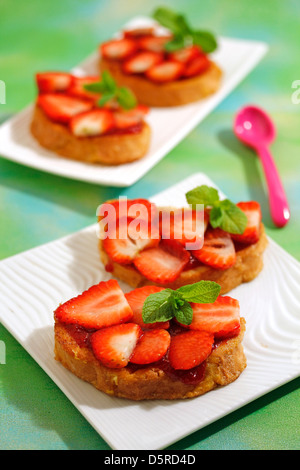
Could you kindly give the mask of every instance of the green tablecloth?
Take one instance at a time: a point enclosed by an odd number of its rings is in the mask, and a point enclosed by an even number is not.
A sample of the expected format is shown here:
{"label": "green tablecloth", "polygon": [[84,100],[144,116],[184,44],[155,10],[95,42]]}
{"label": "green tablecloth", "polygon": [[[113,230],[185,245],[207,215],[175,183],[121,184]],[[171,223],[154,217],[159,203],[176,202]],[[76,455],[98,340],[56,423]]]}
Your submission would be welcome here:
{"label": "green tablecloth", "polygon": [[[239,0],[212,0],[208,2],[172,0],[161,3],[186,13],[194,24],[214,31],[223,36],[266,41],[270,47],[268,54],[252,73],[194,130],[154,168],[141,180],[128,189],[104,187],[66,179],[37,171],[0,158],[0,176],[1,232],[0,255],[1,259],[73,232],[95,222],[95,208],[103,201],[114,196],[147,197],[179,181],[195,172],[204,172],[233,200],[257,199],[262,205],[264,221],[268,234],[292,255],[300,260],[299,232],[300,228],[299,208],[300,194],[300,104],[292,103],[292,82],[300,79],[299,58],[300,31],[299,26],[300,2],[296,0]],[[88,0],[84,1],[60,0],[1,0],[0,55],[0,79],[6,82],[6,105],[0,105],[0,120],[17,112],[34,99],[35,91],[33,76],[37,70],[62,69],[68,70],[94,50],[100,42],[108,38],[133,16],[149,14],[162,2],[154,1]],[[1,422],[0,449],[109,449],[109,447],[87,422],[46,374],[9,333],[0,325],[0,339],[6,345],[6,364],[0,364],[1,389],[0,402],[0,416]],[[298,378],[171,446],[170,449],[200,450],[205,449],[300,449],[299,411],[300,395]],[[269,214],[264,178],[258,160],[237,142],[231,131],[235,112],[244,105],[249,103],[261,105],[271,114],[277,126],[278,138],[271,148],[286,189],[292,216],[289,224],[283,230],[273,227]]]}

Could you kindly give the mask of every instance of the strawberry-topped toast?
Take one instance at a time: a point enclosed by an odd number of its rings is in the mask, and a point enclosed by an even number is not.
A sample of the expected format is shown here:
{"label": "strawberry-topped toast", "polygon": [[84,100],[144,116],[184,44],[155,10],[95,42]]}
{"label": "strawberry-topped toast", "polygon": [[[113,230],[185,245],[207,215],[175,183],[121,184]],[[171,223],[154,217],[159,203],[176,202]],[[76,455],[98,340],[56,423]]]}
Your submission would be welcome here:
{"label": "strawberry-topped toast", "polygon": [[222,71],[218,66],[208,55],[217,48],[217,41],[211,33],[193,29],[183,16],[165,8],[158,8],[153,15],[156,22],[153,26],[147,26],[124,30],[120,36],[100,44],[100,70],[109,70],[119,84],[131,87],[140,102],[149,106],[160,107],[178,106],[197,101],[217,91],[221,84]]}
{"label": "strawberry-topped toast", "polygon": [[219,295],[220,286],[214,282],[204,281],[175,290],[160,288],[156,286],[145,286],[124,294],[116,280],[110,280],[93,286],[78,296],[58,306],[54,313],[55,325],[55,358],[76,375],[107,394],[134,400],[192,398],[203,394],[217,387],[226,385],[237,379],[246,366],[246,360],[243,349],[242,342],[245,329],[245,319],[240,317],[239,301],[230,297]]}
{"label": "strawberry-topped toast", "polygon": [[185,195],[190,207],[182,208],[161,208],[147,200],[141,199],[130,200],[124,199],[108,201],[98,207],[100,257],[107,271],[117,278],[134,287],[153,284],[164,287],[175,288],[203,280],[212,280],[221,285],[221,294],[226,293],[241,283],[253,280],[263,268],[263,254],[267,241],[262,220],[260,205],[256,201],[242,202],[235,204],[228,199],[220,200],[218,191],[214,188],[203,185],[190,191]]}
{"label": "strawberry-topped toast", "polygon": [[100,163],[108,165],[117,165],[140,159],[147,153],[151,137],[151,130],[145,119],[149,109],[144,105],[138,104],[135,95],[127,88],[117,86],[114,80],[107,71],[103,71],[102,76],[91,76],[79,77],[65,72],[46,72],[36,74],[36,79],[38,94],[31,124],[31,133],[36,138],[40,145],[64,157],[91,163]]}

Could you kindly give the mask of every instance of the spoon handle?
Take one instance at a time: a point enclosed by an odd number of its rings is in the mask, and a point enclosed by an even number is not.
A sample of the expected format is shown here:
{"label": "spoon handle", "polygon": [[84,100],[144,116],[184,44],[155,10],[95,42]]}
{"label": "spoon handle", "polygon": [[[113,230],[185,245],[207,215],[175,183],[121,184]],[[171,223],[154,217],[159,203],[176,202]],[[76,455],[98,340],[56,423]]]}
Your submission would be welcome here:
{"label": "spoon handle", "polygon": [[290,212],[287,200],[284,189],[279,176],[278,172],[271,154],[267,148],[263,147],[259,147],[257,151],[262,163],[267,183],[269,194],[269,199],[271,216],[275,225],[279,227],[283,227],[289,220],[290,216]]}

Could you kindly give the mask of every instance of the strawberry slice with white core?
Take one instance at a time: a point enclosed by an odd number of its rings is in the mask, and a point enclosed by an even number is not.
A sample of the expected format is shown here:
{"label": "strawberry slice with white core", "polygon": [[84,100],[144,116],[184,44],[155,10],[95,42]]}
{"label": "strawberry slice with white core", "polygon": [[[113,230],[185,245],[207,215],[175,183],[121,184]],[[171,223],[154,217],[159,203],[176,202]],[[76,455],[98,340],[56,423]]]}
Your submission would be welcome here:
{"label": "strawberry slice with white core", "polygon": [[157,246],[159,242],[159,234],[158,230],[154,235],[148,220],[140,219],[122,218],[124,219],[118,219],[116,223],[116,227],[112,226],[107,228],[106,237],[103,241],[103,247],[111,260],[121,264],[128,264],[132,263],[138,254],[144,249]]}
{"label": "strawberry slice with white core", "polygon": [[236,254],[234,245],[230,235],[222,230],[218,228],[214,229],[208,228],[205,234],[203,247],[199,250],[193,250],[192,253],[199,261],[214,268],[219,269],[227,269],[235,264],[236,260]]}
{"label": "strawberry slice with white core", "polygon": [[204,233],[208,224],[208,215],[206,212],[193,210],[189,208],[168,211],[170,210],[162,210],[160,213],[160,223],[161,235],[163,239],[168,239],[177,240],[188,249],[199,249],[202,247],[204,239]]}
{"label": "strawberry slice with white core", "polygon": [[189,329],[196,330],[204,330],[214,334],[217,337],[225,336],[230,332],[237,329],[240,325],[240,308],[238,300],[234,299],[229,296],[219,296],[214,303],[201,304],[195,303],[191,303],[193,311],[193,316],[192,323],[188,327]]}
{"label": "strawberry slice with white core", "polygon": [[151,35],[153,36],[143,37],[139,39],[139,46],[142,50],[161,53],[164,52],[165,46],[165,44],[171,40],[171,36],[157,36]]}
{"label": "strawberry slice with white core", "polygon": [[150,68],[162,62],[163,60],[163,54],[155,52],[146,51],[140,52],[128,59],[124,62],[122,68],[124,73],[131,74],[139,74],[146,72]]}
{"label": "strawberry slice with white core", "polygon": [[169,54],[169,58],[180,62],[186,63],[194,59],[200,55],[202,55],[202,53],[201,49],[197,46],[192,46],[186,47],[182,49],[177,50]]}
{"label": "strawberry slice with white core", "polygon": [[93,352],[96,358],[105,366],[111,368],[122,368],[127,365],[139,339],[142,333],[141,327],[134,323],[127,323],[125,324],[121,324],[98,330],[91,335],[91,343]]}
{"label": "strawberry slice with white core", "polygon": [[38,88],[39,92],[44,93],[62,92],[67,90],[71,85],[73,81],[73,78],[71,74],[62,72],[46,72],[42,73],[36,73],[36,81]]}
{"label": "strawberry slice with white core", "polygon": [[250,244],[255,243],[259,240],[260,236],[260,229],[262,217],[261,209],[259,203],[255,201],[250,201],[248,202],[240,202],[236,205],[246,214],[248,220],[246,228],[242,235],[233,234],[231,235],[234,240],[243,243],[248,243]]}
{"label": "strawberry slice with white core", "polygon": [[184,64],[177,61],[168,60],[152,67],[145,72],[147,78],[155,82],[160,83],[164,83],[172,81],[179,79],[182,75],[184,71]]}
{"label": "strawberry slice with white core", "polygon": [[122,110],[114,112],[115,124],[117,129],[125,129],[133,127],[141,124],[149,110],[149,108],[143,105],[139,105],[134,108],[130,110]]}
{"label": "strawberry slice with white core", "polygon": [[163,322],[148,323],[144,323],[142,316],[142,312],[144,303],[147,297],[152,294],[159,292],[165,288],[154,286],[145,286],[143,287],[137,288],[128,293],[125,293],[125,297],[127,300],[133,312],[133,317],[132,321],[136,323],[144,329],[151,329],[156,328],[169,329],[169,321]]}
{"label": "strawberry slice with white core", "polygon": [[80,113],[87,111],[93,107],[93,101],[84,100],[64,95],[57,93],[49,93],[47,94],[43,94],[38,96],[37,103],[43,110],[50,119],[57,122],[66,123],[70,121],[72,117]]}
{"label": "strawberry slice with white core", "polygon": [[199,75],[200,74],[204,72],[209,67],[210,63],[209,59],[208,58],[205,54],[203,54],[194,58],[189,62],[187,64],[185,70],[183,74],[184,77],[188,78]]}
{"label": "strawberry slice with white core", "polygon": [[106,133],[110,131],[115,127],[115,123],[114,116],[111,110],[107,109],[95,109],[78,115],[71,119],[70,123],[70,127],[71,131],[75,136],[79,137],[94,136],[98,136]]}
{"label": "strawberry slice with white core", "polygon": [[137,48],[136,42],[132,39],[128,38],[119,39],[113,40],[103,43],[100,47],[103,57],[113,60],[122,60],[136,52]]}
{"label": "strawberry slice with white core", "polygon": [[207,359],[211,352],[214,340],[214,336],[210,333],[205,331],[190,330],[186,332],[178,334],[172,337],[169,352],[169,360],[172,367],[177,370],[188,370],[197,366]]}
{"label": "strawberry slice with white core", "polygon": [[134,264],[138,271],[151,281],[161,284],[166,284],[175,281],[189,261],[189,253],[182,247],[183,252],[180,252],[178,255],[167,249],[162,242],[158,247],[147,249],[141,252],[134,260]]}
{"label": "strawberry slice with white core", "polygon": [[91,287],[80,295],[66,302],[58,307],[55,312],[55,316],[60,322],[70,324],[78,324],[86,328],[97,329],[131,320],[133,315],[132,311],[117,281],[115,280],[108,280],[110,281],[100,283]]}
{"label": "strawberry slice with white core", "polygon": [[84,86],[90,84],[94,83],[99,82],[99,76],[88,76],[84,77],[73,77],[73,80],[70,86],[67,90],[67,93],[73,96],[81,97],[82,98],[97,99],[101,98],[99,93],[90,92],[84,88]]}
{"label": "strawberry slice with white core", "polygon": [[166,353],[170,345],[171,338],[169,333],[164,329],[159,329],[155,328],[157,329],[145,331],[139,340],[136,346],[130,359],[130,362],[136,364],[148,364],[159,361]]}

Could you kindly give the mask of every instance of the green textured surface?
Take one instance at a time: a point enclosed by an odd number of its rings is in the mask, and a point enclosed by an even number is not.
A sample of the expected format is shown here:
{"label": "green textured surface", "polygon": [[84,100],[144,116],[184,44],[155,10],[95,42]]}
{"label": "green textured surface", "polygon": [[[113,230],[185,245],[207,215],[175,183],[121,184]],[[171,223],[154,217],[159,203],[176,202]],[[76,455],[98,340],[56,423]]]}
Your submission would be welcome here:
{"label": "green textured surface", "polygon": [[[196,128],[154,168],[141,180],[128,189],[103,187],[70,180],[43,173],[0,158],[0,222],[1,230],[0,259],[73,232],[94,222],[96,208],[103,200],[120,195],[147,197],[198,171],[205,172],[232,200],[256,199],[262,204],[264,220],[268,234],[292,255],[300,261],[300,221],[299,212],[300,190],[299,180],[300,170],[300,104],[291,104],[292,82],[300,79],[299,58],[300,31],[299,26],[300,2],[296,0],[251,0],[214,0],[207,2],[174,0],[162,2],[188,14],[194,25],[202,26],[224,36],[266,41],[270,48],[268,54],[250,75]],[[6,81],[7,105],[0,105],[0,120],[20,110],[34,99],[35,91],[32,75],[38,70],[71,68],[94,50],[98,43],[108,38],[133,16],[148,14],[161,3],[157,1],[77,0],[1,0],[0,57],[0,79]],[[52,381],[4,327],[0,326],[0,338],[6,345],[6,364],[0,364],[0,422],[1,426],[0,449],[110,449]],[[170,449],[202,450],[207,449],[300,449],[299,409],[300,397],[298,378],[173,445]],[[278,136],[271,148],[285,186],[292,214],[291,222],[283,229],[274,228],[269,216],[263,175],[259,163],[250,150],[243,148],[232,134],[232,122],[236,111],[247,103],[255,103],[267,109],[276,123]]]}

